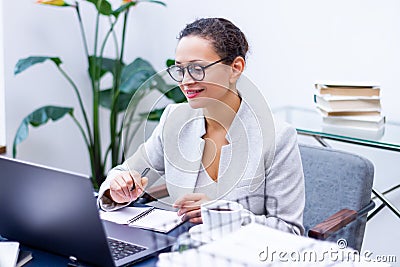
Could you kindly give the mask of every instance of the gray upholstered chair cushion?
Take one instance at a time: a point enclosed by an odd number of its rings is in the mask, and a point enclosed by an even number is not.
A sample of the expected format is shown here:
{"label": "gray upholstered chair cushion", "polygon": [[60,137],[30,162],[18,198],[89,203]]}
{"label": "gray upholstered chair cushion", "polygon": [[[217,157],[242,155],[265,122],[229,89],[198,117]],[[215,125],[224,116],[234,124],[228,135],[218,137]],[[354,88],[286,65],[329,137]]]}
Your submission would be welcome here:
{"label": "gray upholstered chair cushion", "polygon": [[[345,208],[358,211],[369,204],[371,197],[371,192],[374,174],[374,168],[372,163],[367,159],[352,153],[322,147],[318,147],[300,144],[300,150],[305,178],[306,200],[304,215],[304,224],[307,234],[309,229],[313,227],[335,213]],[[361,250],[366,221],[366,215],[360,217],[346,227],[340,230],[327,240],[336,241],[341,238],[347,239],[348,246]]]}

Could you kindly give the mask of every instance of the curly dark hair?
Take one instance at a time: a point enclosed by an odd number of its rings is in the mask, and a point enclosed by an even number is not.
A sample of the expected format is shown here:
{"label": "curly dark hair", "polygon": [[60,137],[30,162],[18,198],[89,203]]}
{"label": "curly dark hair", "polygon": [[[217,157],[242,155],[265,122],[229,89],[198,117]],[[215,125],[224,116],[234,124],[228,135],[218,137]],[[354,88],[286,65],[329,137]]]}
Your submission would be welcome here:
{"label": "curly dark hair", "polygon": [[216,53],[222,58],[227,58],[224,63],[231,64],[236,57],[240,56],[246,61],[246,55],[249,49],[249,45],[245,36],[241,30],[228,20],[223,18],[201,18],[187,25],[179,34],[178,39],[179,40],[186,36],[198,36],[210,41],[214,47]]}

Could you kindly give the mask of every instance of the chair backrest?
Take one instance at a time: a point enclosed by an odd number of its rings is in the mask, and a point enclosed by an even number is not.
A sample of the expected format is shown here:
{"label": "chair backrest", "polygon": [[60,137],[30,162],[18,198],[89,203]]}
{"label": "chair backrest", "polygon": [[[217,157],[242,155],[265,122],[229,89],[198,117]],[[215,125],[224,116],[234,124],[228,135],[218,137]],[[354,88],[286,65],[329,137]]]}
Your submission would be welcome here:
{"label": "chair backrest", "polygon": [[[344,208],[351,209],[357,211],[368,205],[371,199],[371,195],[374,173],[374,165],[367,159],[355,154],[328,148],[299,144],[305,178],[305,186],[306,200],[304,214],[304,226],[307,234],[309,229],[325,220],[330,216]],[[336,242],[338,239],[343,238],[347,241],[347,245],[360,251],[364,235],[366,220],[366,215],[358,218],[347,226],[331,236],[327,240]]]}

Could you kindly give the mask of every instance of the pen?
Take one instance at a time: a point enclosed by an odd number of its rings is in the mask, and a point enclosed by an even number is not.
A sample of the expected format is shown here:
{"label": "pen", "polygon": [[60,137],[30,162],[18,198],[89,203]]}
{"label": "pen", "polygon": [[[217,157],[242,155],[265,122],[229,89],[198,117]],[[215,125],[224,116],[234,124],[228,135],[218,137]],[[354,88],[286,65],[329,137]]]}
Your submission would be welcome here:
{"label": "pen", "polygon": [[[143,177],[149,172],[150,168],[146,167],[148,168],[145,168],[141,174],[141,177]],[[130,191],[133,191],[135,188],[135,182],[133,178],[134,177],[131,177],[133,182],[133,186],[131,187]]]}

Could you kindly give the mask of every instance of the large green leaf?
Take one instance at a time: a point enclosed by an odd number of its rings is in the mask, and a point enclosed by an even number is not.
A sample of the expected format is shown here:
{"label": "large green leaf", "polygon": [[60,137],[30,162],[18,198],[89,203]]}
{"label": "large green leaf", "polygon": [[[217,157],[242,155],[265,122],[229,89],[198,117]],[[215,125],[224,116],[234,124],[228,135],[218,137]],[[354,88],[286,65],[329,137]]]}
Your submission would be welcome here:
{"label": "large green leaf", "polygon": [[50,106],[44,106],[34,111],[24,118],[17,131],[14,139],[13,148],[13,157],[17,156],[16,155],[16,146],[27,138],[29,133],[29,125],[36,127],[46,124],[50,120],[56,121],[60,119],[67,114],[72,115],[73,113],[73,108],[68,107]]}
{"label": "large green leaf", "polygon": [[161,117],[162,113],[163,113],[165,108],[160,108],[162,109],[157,109],[153,110],[150,112],[140,113],[139,116],[150,121],[159,121]]}
{"label": "large green leaf", "polygon": [[[121,92],[120,91],[116,104],[116,108],[118,112],[121,112],[126,110],[131,99],[132,95]],[[100,105],[105,108],[111,110],[112,102],[112,93],[111,89],[106,89],[108,90],[104,90],[100,91]]]}
{"label": "large green leaf", "polygon": [[165,6],[167,5],[165,3],[161,1],[151,0],[139,0],[137,1],[138,3],[145,2],[146,2],[158,4]]}
{"label": "large green leaf", "polygon": [[164,93],[164,95],[168,98],[174,101],[175,103],[179,103],[186,102],[186,98],[179,87],[180,86],[170,86],[173,88]]}
{"label": "large green leaf", "polygon": [[55,63],[57,66],[61,64],[62,63],[61,59],[57,57],[41,56],[32,56],[22,59],[20,59],[17,63],[14,69],[14,74],[16,75],[22,72],[32,66],[36,64],[41,63],[47,60],[49,60]]}
{"label": "large green leaf", "polygon": [[153,67],[148,61],[143,59],[139,57],[140,58],[137,58],[131,63],[123,68],[121,75],[121,82],[123,82],[128,79],[132,74],[138,71],[144,70],[149,71],[155,73],[155,71]]}
{"label": "large green leaf", "polygon": [[156,73],[156,72],[152,66],[149,62],[141,58],[137,58],[130,64],[125,66],[122,71],[121,76],[121,80],[120,91],[128,94],[132,94],[146,81]]}
{"label": "large green leaf", "polygon": [[[109,72],[113,74],[114,75],[116,70],[117,64],[120,64],[119,60],[108,58],[102,58],[93,56],[89,56],[89,74],[94,80],[96,77],[96,75],[99,71],[100,64],[101,64],[100,77],[102,77],[105,73]],[[122,67],[124,66],[122,62]]]}
{"label": "large green leaf", "polygon": [[85,0],[92,3],[96,6],[96,8],[99,13],[107,16],[111,15],[113,13],[111,4],[107,1],[105,0]]}
{"label": "large green leaf", "polygon": [[182,92],[178,85],[174,84],[168,84],[158,75],[156,75],[152,78],[155,82],[155,88],[163,94],[168,98],[172,100],[176,103],[179,103],[186,102],[186,98],[184,94]]}
{"label": "large green leaf", "polygon": [[118,17],[120,14],[121,13],[128,9],[132,6],[136,5],[138,3],[135,1],[131,2],[129,2],[120,6],[120,7],[115,10],[114,10],[112,14],[116,17]]}
{"label": "large green leaf", "polygon": [[166,66],[169,67],[175,64],[175,60],[173,59],[167,59],[166,62]]}
{"label": "large green leaf", "polygon": [[117,17],[120,16],[118,15],[131,7],[131,6],[135,6],[137,4],[141,2],[148,2],[158,4],[165,6],[167,5],[165,3],[161,1],[149,0],[137,0],[139,1],[135,1],[129,2],[120,6],[120,7],[113,11],[113,15]]}

